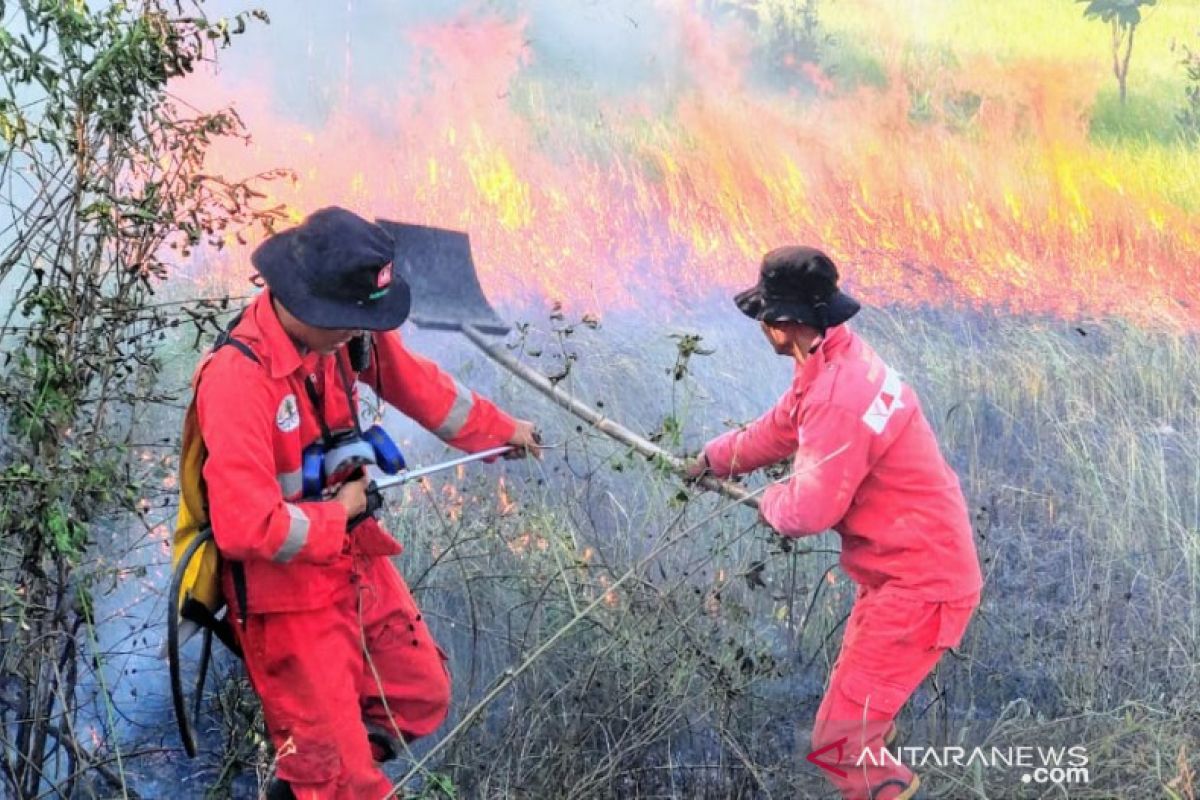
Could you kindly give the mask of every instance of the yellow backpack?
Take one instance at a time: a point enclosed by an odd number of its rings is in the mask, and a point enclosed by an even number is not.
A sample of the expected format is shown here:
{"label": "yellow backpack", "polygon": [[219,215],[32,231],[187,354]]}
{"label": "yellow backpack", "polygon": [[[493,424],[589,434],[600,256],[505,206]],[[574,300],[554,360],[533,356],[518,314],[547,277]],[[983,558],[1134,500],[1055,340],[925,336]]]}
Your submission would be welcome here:
{"label": "yellow backpack", "polygon": [[[192,398],[185,413],[178,477],[180,497],[175,529],[172,540],[172,576],[169,596],[166,653],[168,660],[174,709],[181,738],[189,758],[196,755],[195,739],[183,692],[180,647],[198,632],[203,632],[203,647],[196,682],[193,716],[198,716],[214,635],[235,654],[241,655],[227,614],[220,616],[227,605],[221,588],[220,569],[221,559],[210,527],[203,473],[207,452],[200,430],[195,400],[202,368],[194,379]],[[261,361],[246,344],[232,337],[231,333],[241,319],[240,313],[217,338],[206,359],[222,347],[229,344],[256,363]],[[240,607],[245,608],[245,582],[240,563],[232,562],[234,583]]]}

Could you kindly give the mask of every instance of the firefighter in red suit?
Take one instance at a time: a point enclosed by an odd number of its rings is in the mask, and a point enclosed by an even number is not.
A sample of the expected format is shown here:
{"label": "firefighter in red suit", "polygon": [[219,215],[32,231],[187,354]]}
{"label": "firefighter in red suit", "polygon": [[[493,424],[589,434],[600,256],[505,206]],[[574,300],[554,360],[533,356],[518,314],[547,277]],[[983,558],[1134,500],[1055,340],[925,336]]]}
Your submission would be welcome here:
{"label": "firefighter in red suit", "polygon": [[[390,272],[394,246],[386,231],[344,209],[330,208],[316,212],[298,226],[270,237],[253,253],[252,262],[268,286],[229,333],[236,347],[220,347],[198,368],[196,400],[201,432],[208,454],[203,471],[214,538],[222,557],[222,584],[251,682],[260,698],[276,754],[275,796],[305,800],[383,798],[392,786],[375,762],[394,754],[400,742],[433,733],[447,715],[451,687],[444,657],[391,560],[402,548],[367,511],[367,478],[345,481],[329,499],[302,499],[302,451],[328,433],[355,429],[355,380],[377,388],[382,398],[451,445],[471,452],[510,443],[515,453],[539,455],[533,424],[510,417],[425,359],[408,351],[396,329],[409,313],[409,288]],[[353,373],[345,344],[369,331],[374,356],[362,374]]]}
{"label": "firefighter in red suit", "polygon": [[763,258],[758,284],[734,298],[744,314],[759,321],[773,350],[796,361],[792,384],[773,408],[742,430],[731,431],[709,442],[688,467],[693,476],[708,472],[726,478],[792,458],[791,476],[767,489],[761,497],[761,519],[784,536],[799,537],[834,529],[842,538],[840,565],[859,589],[813,730],[812,747],[844,798],[879,800],[914,797],[920,780],[909,768],[879,751],[895,737],[894,717],[947,649],[958,645],[979,601],[982,579],[965,501],[956,476],[945,461],[913,389],[860,338],[843,324],[859,310],[859,303],[837,288],[837,268],[827,256],[814,248],[793,246],[776,249]]}

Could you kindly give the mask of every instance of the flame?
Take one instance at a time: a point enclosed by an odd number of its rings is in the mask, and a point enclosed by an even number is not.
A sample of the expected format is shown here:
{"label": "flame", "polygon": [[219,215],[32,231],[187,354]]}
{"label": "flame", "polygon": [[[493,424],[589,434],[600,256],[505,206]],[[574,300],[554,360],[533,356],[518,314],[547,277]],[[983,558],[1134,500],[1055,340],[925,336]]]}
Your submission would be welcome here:
{"label": "flame", "polygon": [[444,483],[441,488],[441,493],[445,502],[444,508],[447,518],[454,523],[460,519],[465,501],[465,496],[457,487],[450,483]]}
{"label": "flame", "polygon": [[[748,285],[765,249],[799,241],[818,244],[836,258],[850,290],[869,303],[944,304],[1063,316],[1118,315],[1136,321],[1196,329],[1200,284],[1200,218],[1187,198],[1197,170],[1188,150],[1116,148],[1091,142],[1083,119],[1105,76],[1072,60],[998,59],[965,47],[955,69],[928,70],[914,86],[901,34],[880,32],[878,46],[887,86],[839,90],[813,65],[793,65],[817,90],[815,97],[772,93],[749,86],[747,47],[688,7],[679,9],[679,33],[691,74],[704,76],[704,85],[666,98],[648,89],[598,101],[595,113],[576,113],[555,98],[556,87],[532,75],[525,20],[465,19],[406,32],[417,55],[395,80],[395,96],[371,97],[369,116],[344,95],[320,126],[308,126],[272,113],[272,68],[264,66],[242,81],[227,76],[192,79],[184,95],[204,108],[234,97],[257,142],[249,147],[224,144],[211,153],[211,169],[232,177],[283,166],[297,169],[297,181],[271,183],[269,202],[285,204],[293,221],[323,205],[343,204],[370,216],[469,230],[481,281],[492,300],[565,299],[572,307],[609,309],[687,300]],[[247,251],[233,243],[216,265],[227,282],[247,275]],[[979,98],[976,110],[954,114],[952,99]],[[916,102],[934,97],[926,119],[913,119]]]}
{"label": "flame", "polygon": [[605,573],[598,576],[598,581],[603,592],[603,603],[610,608],[616,608],[620,601],[615,589],[611,588],[612,582]]}
{"label": "flame", "polygon": [[548,540],[543,537],[528,531],[526,531],[506,543],[509,550],[515,555],[521,555],[535,549],[540,552],[545,552],[549,546]]}
{"label": "flame", "polygon": [[513,513],[517,510],[517,503],[511,499],[506,487],[504,477],[499,477],[497,488],[498,509],[501,516],[507,516]]}

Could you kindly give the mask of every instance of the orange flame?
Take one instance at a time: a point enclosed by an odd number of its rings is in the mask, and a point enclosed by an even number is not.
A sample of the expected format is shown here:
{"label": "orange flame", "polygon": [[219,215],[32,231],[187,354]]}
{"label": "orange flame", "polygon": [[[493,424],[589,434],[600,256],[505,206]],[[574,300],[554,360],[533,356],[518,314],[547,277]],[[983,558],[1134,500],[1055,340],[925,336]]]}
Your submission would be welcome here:
{"label": "orange flame", "polygon": [[610,608],[616,608],[620,601],[615,589],[611,588],[612,582],[605,573],[598,576],[598,581],[603,592],[603,603]]}
{"label": "orange flame", "polygon": [[507,490],[504,478],[500,477],[498,481],[497,491],[498,505],[498,509],[501,516],[507,516],[513,513],[517,510],[517,503],[511,499]]}
{"label": "orange flame", "polygon": [[547,550],[549,546],[548,540],[543,537],[527,531],[506,542],[508,549],[515,555],[520,555],[528,552],[533,549],[542,552]]}
{"label": "orange flame", "polygon": [[[494,299],[562,298],[576,308],[610,308],[701,297],[749,284],[762,251],[798,240],[822,245],[838,261],[851,289],[868,303],[949,304],[1066,316],[1109,315],[1195,328],[1200,297],[1200,217],[1161,187],[1178,164],[1093,144],[1080,120],[1097,86],[1066,64],[1022,62],[1014,67],[979,58],[929,79],[937,96],[971,95],[983,98],[969,121],[935,108],[930,119],[917,122],[898,46],[884,62],[888,85],[835,92],[824,75],[799,65],[821,92],[814,98],[767,95],[746,85],[747,56],[693,11],[682,10],[681,34],[694,74],[705,76],[706,88],[666,99],[650,93],[600,101],[595,115],[564,112],[546,84],[525,74],[534,55],[525,40],[525,21],[465,20],[408,33],[419,54],[399,86],[420,86],[418,93],[371,98],[374,120],[342,101],[316,129],[274,116],[262,74],[240,84],[196,79],[187,92],[197,102],[234,96],[258,143],[250,147],[222,146],[212,154],[213,170],[233,177],[289,165],[300,173],[294,185],[272,184],[272,200],[287,205],[293,221],[325,204],[344,204],[368,215],[469,230],[484,289]],[[228,273],[248,274],[244,250],[233,245],[238,261],[221,266]]]}

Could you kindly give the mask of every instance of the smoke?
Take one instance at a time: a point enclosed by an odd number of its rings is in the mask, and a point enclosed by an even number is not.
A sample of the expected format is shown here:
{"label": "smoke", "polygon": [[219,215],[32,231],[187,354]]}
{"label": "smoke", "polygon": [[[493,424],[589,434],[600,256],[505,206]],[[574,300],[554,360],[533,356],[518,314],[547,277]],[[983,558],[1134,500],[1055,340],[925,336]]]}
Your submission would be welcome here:
{"label": "smoke", "polygon": [[[698,85],[700,76],[689,74],[684,44],[686,35],[676,10],[665,4],[633,0],[550,0],[471,2],[448,0],[348,0],[343,3],[305,3],[301,14],[295,1],[272,0],[259,4],[271,16],[270,26],[255,26],[221,57],[221,74],[238,82],[246,73],[262,77],[273,112],[305,125],[321,125],[339,102],[370,115],[368,98],[413,96],[423,90],[418,69],[421,52],[415,44],[428,29],[457,26],[460,34],[469,37],[469,28],[486,20],[519,21],[528,55],[530,74],[585,90],[606,93],[633,92],[651,85],[657,94],[671,94],[671,87]],[[213,16],[230,15],[243,7],[232,0],[221,0],[207,6]]]}
{"label": "smoke", "polygon": [[[962,22],[936,3],[918,24],[901,13],[897,29],[829,42],[823,25],[810,32],[790,4],[714,2],[385,2],[352,0],[344,4],[267,4],[274,23],[253,28],[225,54],[220,73],[179,87],[202,107],[234,102],[257,142],[249,151],[216,147],[212,169],[235,178],[283,165],[297,169],[299,182],[268,191],[294,218],[335,202],[378,217],[466,230],[472,236],[482,284],[494,302],[561,300],[585,311],[637,307],[649,296],[679,308],[711,291],[743,285],[763,251],[790,242],[815,243],[832,254],[850,288],[870,304],[968,306],[1068,317],[1119,315],[1143,323],[1195,327],[1200,221],[1183,202],[1187,155],[1163,149],[1144,157],[1094,144],[1081,121],[1103,75],[1082,72],[1071,58],[995,59],[981,54],[974,38],[957,51]],[[241,252],[208,270],[244,274]],[[817,8],[847,30],[846,10],[825,2]],[[213,11],[234,9],[224,0]]]}

